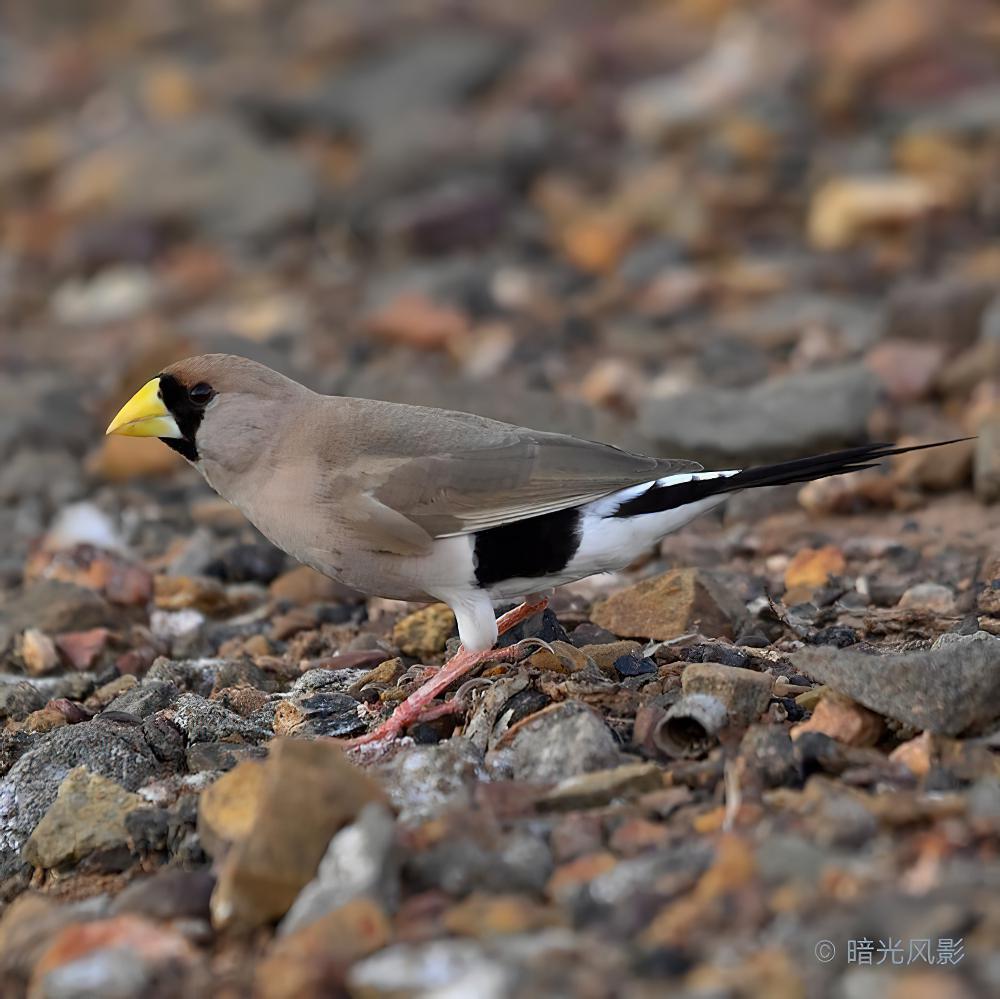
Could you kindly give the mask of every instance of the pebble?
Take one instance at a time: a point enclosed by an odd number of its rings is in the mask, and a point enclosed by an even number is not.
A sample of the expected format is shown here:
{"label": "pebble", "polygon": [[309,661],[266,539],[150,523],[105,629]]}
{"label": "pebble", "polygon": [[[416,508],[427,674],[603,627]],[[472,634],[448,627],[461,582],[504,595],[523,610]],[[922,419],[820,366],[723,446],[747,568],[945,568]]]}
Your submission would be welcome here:
{"label": "pebble", "polygon": [[655,578],[637,583],[594,605],[591,615],[594,622],[617,635],[666,640],[697,632],[713,637],[733,638],[733,625],[744,616],[745,612],[739,601],[704,571],[695,569],[676,569]]}
{"label": "pebble", "polygon": [[390,911],[396,907],[399,893],[399,852],[396,842],[395,820],[390,810],[380,803],[372,803],[364,806],[356,820],[339,831],[331,839],[314,879],[304,886],[279,926],[278,936],[286,936],[295,932],[358,898],[367,897],[377,902]]}
{"label": "pebble", "polygon": [[847,698],[828,692],[820,699],[809,719],[793,727],[790,733],[793,740],[808,732],[819,732],[849,746],[862,747],[875,745],[883,733],[884,725],[882,717]]}
{"label": "pebble", "polygon": [[106,919],[68,926],[56,935],[35,965],[29,987],[29,994],[55,999],[86,999],[91,996],[121,997],[149,994],[163,978],[170,978],[173,987],[180,991],[198,988],[193,973],[197,969],[198,957],[193,945],[179,932],[135,915],[121,915]]}
{"label": "pebble", "polygon": [[384,801],[384,794],[373,780],[347,762],[341,751],[330,742],[316,741],[310,742],[284,738],[273,740],[267,760],[261,764],[256,806],[248,828],[225,855],[211,905],[213,924],[218,927],[255,927],[285,915],[303,887],[314,877],[333,834],[356,818],[366,803]]}
{"label": "pebble", "polygon": [[652,395],[639,406],[639,429],[665,453],[723,462],[722,467],[742,467],[754,461],[778,460],[850,445],[867,436],[867,422],[878,401],[880,387],[876,375],[861,365],[838,365],[772,379],[746,389],[716,389],[709,393],[694,390],[659,398]]}
{"label": "pebble", "polygon": [[254,994],[262,999],[304,999],[329,995],[331,990],[342,983],[350,968],[368,956],[385,948],[392,940],[392,926],[383,908],[371,898],[359,897],[327,911],[302,926],[276,938],[257,966],[254,977]]}
{"label": "pebble", "polygon": [[983,632],[965,636],[950,635],[930,649],[873,656],[850,651],[825,648],[804,649],[792,654],[790,658],[796,669],[883,716],[942,735],[956,735],[981,728],[1000,718],[1000,640]]}
{"label": "pebble", "polygon": [[560,782],[539,801],[540,806],[556,811],[598,807],[603,806],[616,799],[628,798],[643,792],[659,788],[663,781],[663,773],[656,764],[633,763],[606,770],[592,772],[568,778]]}
{"label": "pebble", "polygon": [[128,792],[118,784],[80,766],[70,771],[59,786],[55,800],[45,813],[23,847],[22,857],[35,867],[50,868],[76,863],[94,854],[112,854],[116,851],[123,852],[128,840],[125,818],[128,813],[145,804],[138,795]]}
{"label": "pebble", "polygon": [[395,624],[392,631],[392,641],[405,655],[417,657],[433,656],[444,652],[447,639],[457,631],[454,613],[445,604],[434,604],[406,616]]}
{"label": "pebble", "polygon": [[6,847],[0,854],[0,877],[8,877],[21,867],[19,851],[56,798],[60,786],[71,769],[83,766],[92,774],[114,781],[129,791],[135,791],[163,772],[163,765],[148,742],[143,731],[130,724],[94,720],[83,724],[61,727],[43,735],[17,761],[0,782],[0,835]]}
{"label": "pebble", "polygon": [[579,702],[568,701],[552,705],[528,717],[509,730],[498,746],[508,748],[514,780],[542,782],[557,781],[573,776],[615,767],[620,764],[622,756],[617,743],[602,719],[593,711]]}

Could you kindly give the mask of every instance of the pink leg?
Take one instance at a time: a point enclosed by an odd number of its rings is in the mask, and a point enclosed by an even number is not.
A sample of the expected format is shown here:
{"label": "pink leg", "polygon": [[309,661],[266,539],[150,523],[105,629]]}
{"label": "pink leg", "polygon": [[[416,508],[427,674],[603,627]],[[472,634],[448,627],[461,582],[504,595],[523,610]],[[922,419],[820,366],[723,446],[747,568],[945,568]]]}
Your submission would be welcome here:
{"label": "pink leg", "polygon": [[[520,655],[515,645],[509,648],[472,653],[467,652],[462,648],[426,682],[397,707],[389,719],[367,734],[340,743],[346,748],[399,737],[406,727],[424,716],[430,703],[453,683],[477,666],[487,662],[515,661]],[[548,603],[548,598],[544,597],[532,603],[524,603],[503,615],[497,620],[498,634],[504,634],[525,620],[544,610]],[[433,718],[446,712],[431,708]]]}

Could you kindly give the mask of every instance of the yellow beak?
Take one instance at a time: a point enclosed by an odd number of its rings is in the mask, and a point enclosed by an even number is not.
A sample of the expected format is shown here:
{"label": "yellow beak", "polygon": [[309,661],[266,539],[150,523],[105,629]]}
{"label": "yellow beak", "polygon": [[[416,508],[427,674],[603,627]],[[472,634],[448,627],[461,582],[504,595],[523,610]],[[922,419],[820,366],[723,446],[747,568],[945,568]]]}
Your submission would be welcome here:
{"label": "yellow beak", "polygon": [[167,409],[160,394],[159,379],[155,378],[147,382],[119,411],[106,430],[106,435],[115,434],[138,437],[180,438],[183,436],[174,418]]}

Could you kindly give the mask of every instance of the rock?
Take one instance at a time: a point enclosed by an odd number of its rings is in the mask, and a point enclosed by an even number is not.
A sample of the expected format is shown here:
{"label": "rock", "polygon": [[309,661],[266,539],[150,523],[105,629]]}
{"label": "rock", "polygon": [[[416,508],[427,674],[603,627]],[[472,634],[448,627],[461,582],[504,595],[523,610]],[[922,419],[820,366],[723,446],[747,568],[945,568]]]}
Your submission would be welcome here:
{"label": "rock", "polygon": [[386,807],[378,803],[371,803],[364,807],[356,820],[334,835],[319,866],[316,877],[304,887],[281,923],[278,931],[280,936],[291,934],[358,898],[367,897],[392,911],[398,899],[399,861],[396,852],[394,816]]}
{"label": "rock", "polygon": [[437,303],[418,293],[408,292],[399,296],[382,308],[369,315],[366,320],[366,329],[373,336],[391,343],[429,350],[445,348],[468,337],[470,330],[469,318],[455,307]]}
{"label": "rock", "polygon": [[828,691],[816,705],[811,718],[794,726],[790,732],[792,739],[796,739],[809,732],[821,733],[849,746],[862,747],[876,745],[883,732],[884,726],[881,716],[844,697]]}
{"label": "rock", "polygon": [[84,999],[96,995],[113,999],[126,999],[131,996],[161,994],[161,989],[169,988],[173,994],[194,994],[199,991],[197,951],[181,933],[137,916],[122,915],[112,918],[68,926],[56,935],[35,966],[30,983],[29,994],[57,999]]}
{"label": "rock", "polygon": [[133,914],[155,920],[192,919],[208,921],[210,898],[215,882],[213,875],[207,870],[188,870],[166,867],[149,876],[133,880],[111,903],[111,915]]}
{"label": "rock", "polygon": [[588,707],[576,701],[565,701],[550,706],[528,717],[511,728],[501,741],[500,746],[508,748],[514,780],[542,782],[559,781],[573,776],[616,767],[622,763],[622,755],[614,738],[602,719]]}
{"label": "rock", "polygon": [[60,322],[76,325],[93,325],[130,319],[154,303],[156,292],[155,282],[147,270],[139,266],[120,265],[106,268],[87,281],[73,277],[59,285],[52,297],[52,312]]}
{"label": "rock", "polygon": [[733,638],[734,626],[745,614],[742,605],[708,574],[698,569],[678,569],[633,585],[594,605],[591,615],[592,621],[618,635],[665,640],[696,632],[713,637]]}
{"label": "rock", "polygon": [[725,462],[724,467],[741,467],[752,462],[790,458],[856,443],[866,437],[868,420],[877,403],[880,389],[877,377],[862,365],[842,365],[771,379],[747,389],[716,389],[709,393],[694,390],[664,397],[649,396],[639,407],[639,430],[667,453]]}
{"label": "rock", "polygon": [[479,999],[502,999],[513,994],[517,970],[500,956],[491,956],[480,943],[468,940],[434,940],[426,943],[399,943],[389,946],[353,965],[347,975],[347,986],[350,994],[371,999],[379,999],[407,995],[475,996]]}
{"label": "rock", "polygon": [[724,24],[705,53],[678,70],[630,85],[622,93],[619,110],[626,127],[633,137],[646,144],[651,144],[688,129],[706,125],[727,109],[754,95],[779,87],[802,58],[796,45],[780,33],[765,31],[762,24],[755,21],[737,20]]}
{"label": "rock", "polygon": [[755,724],[748,729],[740,744],[740,755],[746,762],[747,779],[756,781],[763,789],[796,785],[801,781],[801,768],[791,739],[785,729],[777,725]]}
{"label": "rock", "polygon": [[265,774],[263,762],[244,761],[225,773],[203,791],[199,798],[198,817],[198,833],[206,852],[213,857],[221,857],[232,844],[246,839],[252,830],[263,792]]}
{"label": "rock", "polygon": [[898,745],[889,755],[890,761],[903,765],[912,773],[918,777],[926,777],[930,771],[935,753],[934,752],[933,737],[929,731]]}
{"label": "rock", "polygon": [[192,693],[182,693],[171,708],[172,719],[185,736],[189,743],[204,742],[242,741],[254,743],[271,737],[271,730],[258,720],[251,718],[244,718],[215,701],[211,701]]}
{"label": "rock", "polygon": [[51,672],[58,663],[58,654],[55,644],[51,638],[37,629],[31,628],[25,630],[15,651],[23,663],[27,672],[31,675],[38,676]]}
{"label": "rock", "polygon": [[888,337],[940,343],[951,352],[971,345],[979,335],[981,318],[997,289],[990,282],[944,277],[935,280],[909,279],[892,288],[886,304],[885,332]]}
{"label": "rock", "polygon": [[151,679],[148,677],[120,694],[108,704],[105,710],[109,712],[132,714],[140,718],[145,718],[173,704],[181,694],[178,688],[172,683],[166,680]]}
{"label": "rock", "polygon": [[634,656],[641,660],[642,645],[638,642],[626,640],[622,641],[617,640],[605,643],[577,645],[581,653],[592,661],[604,672],[610,675],[615,668],[615,664],[624,657]]}
{"label": "rock", "polygon": [[978,730],[1000,717],[1000,640],[983,632],[968,636],[946,635],[929,650],[887,654],[879,656],[828,648],[803,649],[789,656],[795,668],[883,716],[923,729],[946,735],[957,735]]}
{"label": "rock", "polygon": [[59,787],[71,769],[82,766],[92,773],[115,782],[129,791],[135,791],[161,772],[163,766],[146,739],[142,730],[132,725],[98,719],[84,724],[62,727],[44,735],[18,760],[0,783],[0,842],[5,847],[0,854],[0,877],[7,877],[18,870],[21,864],[19,853],[26,840],[56,798]]}
{"label": "rock", "polygon": [[993,503],[1000,499],[1000,413],[989,417],[978,426],[973,462],[973,478],[975,494],[983,503]]}
{"label": "rock", "polygon": [[22,994],[32,970],[52,938],[69,925],[80,925],[89,920],[104,918],[108,907],[108,898],[102,895],[71,904],[60,903],[51,897],[26,890],[16,897],[7,907],[0,922],[0,981],[16,995]]}
{"label": "rock", "polygon": [[274,713],[274,735],[289,735],[343,738],[366,731],[367,725],[359,714],[360,703],[347,693],[329,692],[280,701]]}
{"label": "rock", "polygon": [[901,609],[917,610],[942,615],[952,615],[956,613],[955,602],[955,595],[951,589],[941,584],[928,582],[912,586],[905,591],[900,598],[898,605]]}
{"label": "rock", "polygon": [[682,686],[685,695],[708,695],[719,699],[725,707],[729,726],[744,727],[756,721],[761,713],[765,711],[772,695],[773,677],[767,673],[715,663],[704,662],[687,664],[682,674]]}
{"label": "rock", "polygon": [[[976,441],[959,441],[946,447],[912,452],[896,457],[893,462],[894,476],[899,482],[908,485],[914,485],[922,489],[935,492],[961,488],[970,482],[976,446]],[[904,437],[899,440],[899,446],[915,445],[932,442],[926,438]],[[941,436],[946,439],[960,437],[960,431],[948,429]]]}
{"label": "rock", "polygon": [[358,897],[322,914],[295,930],[276,939],[256,968],[254,995],[262,999],[302,999],[326,995],[344,980],[349,968],[361,959],[385,947],[392,939],[392,926],[382,907],[372,898]]}
{"label": "rock", "polygon": [[942,197],[932,184],[920,178],[901,175],[835,178],[826,182],[813,196],[807,224],[809,239],[816,248],[823,250],[840,250],[849,246],[860,238],[877,230],[918,221],[942,204]]}
{"label": "rock", "polygon": [[328,742],[279,739],[273,741],[268,758],[262,765],[256,810],[246,835],[236,841],[224,858],[212,903],[212,916],[215,926],[255,927],[285,914],[303,887],[314,877],[332,835],[358,815],[366,803],[386,800],[382,791],[371,779],[349,764],[336,746]]}
{"label": "rock", "polygon": [[118,167],[108,199],[115,210],[133,217],[184,219],[215,239],[253,239],[309,218],[316,205],[317,183],[303,160],[288,150],[262,142],[233,116],[222,117],[205,115],[128,130],[62,175],[57,201],[67,210],[86,212],[98,209],[85,186],[86,177],[114,157]]}
{"label": "rock", "polygon": [[878,376],[889,398],[898,403],[912,403],[928,397],[941,374],[946,355],[946,345],[937,343],[917,343],[910,341],[886,340],[874,347],[866,356],[866,363]]}
{"label": "rock", "polygon": [[238,743],[200,742],[190,744],[183,755],[187,770],[193,774],[209,771],[229,771],[245,760],[258,760],[266,757],[265,747]]}
{"label": "rock", "polygon": [[409,615],[397,622],[392,631],[392,640],[404,654],[417,657],[436,655],[443,652],[448,638],[456,632],[456,625],[454,613],[445,604],[434,604]]}
{"label": "rock", "polygon": [[615,799],[628,798],[642,792],[659,788],[663,782],[663,772],[657,765],[646,763],[633,763],[606,770],[597,771],[567,778],[558,784],[539,801],[542,806],[554,810],[569,810],[604,806]]}
{"label": "rock", "polygon": [[473,790],[477,782],[488,779],[482,752],[469,739],[455,737],[437,744],[404,746],[388,760],[377,764],[375,772],[388,793],[403,826],[429,820],[443,813],[462,809],[471,806]]}
{"label": "rock", "polygon": [[390,143],[393,131],[408,136],[414,127],[428,128],[428,116],[461,104],[488,87],[508,64],[515,52],[510,42],[497,33],[469,25],[431,28],[411,34],[403,41],[396,42],[344,69],[339,69],[309,97],[278,103],[270,97],[264,104],[266,115],[298,124],[357,131],[365,138],[369,152],[379,164],[390,150],[402,153],[398,144]]}
{"label": "rock", "polygon": [[543,906],[522,894],[472,894],[447,912],[444,919],[445,928],[455,936],[466,936],[486,940],[513,934],[528,933],[549,927],[563,925],[563,920],[558,912],[551,908]]}
{"label": "rock", "polygon": [[74,668],[78,670],[83,670],[91,668],[100,654],[106,647],[110,634],[107,628],[96,628],[83,631],[63,633],[57,637],[56,642],[59,651],[65,660]]}
{"label": "rock", "polygon": [[18,682],[5,682],[0,685],[0,720],[7,720],[20,721],[33,712],[42,708],[46,702],[46,697],[32,684],[25,681]]}
{"label": "rock", "polygon": [[828,545],[818,549],[808,548],[800,549],[793,557],[786,568],[784,578],[786,591],[785,603],[790,604],[800,603],[809,600],[814,592],[827,584],[831,577],[842,575],[846,570],[846,561],[841,551],[833,545]]}
{"label": "rock", "polygon": [[28,628],[33,628],[50,635],[101,626],[113,627],[119,620],[117,612],[93,590],[56,580],[41,580],[5,603],[0,611],[0,650],[8,647],[14,636]]}
{"label": "rock", "polygon": [[56,798],[34,830],[22,850],[24,860],[36,867],[51,868],[74,863],[94,853],[108,853],[124,848],[128,840],[125,818],[130,811],[144,806],[145,802],[116,783],[89,771],[82,766],[71,770],[59,787]]}

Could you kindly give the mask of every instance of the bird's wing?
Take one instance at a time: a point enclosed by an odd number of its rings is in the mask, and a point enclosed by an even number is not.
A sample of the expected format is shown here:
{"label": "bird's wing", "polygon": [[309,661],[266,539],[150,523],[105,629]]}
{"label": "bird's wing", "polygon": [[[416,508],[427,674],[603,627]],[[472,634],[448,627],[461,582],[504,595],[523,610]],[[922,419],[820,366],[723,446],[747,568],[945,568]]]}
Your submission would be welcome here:
{"label": "bird's wing", "polygon": [[432,539],[472,533],[588,503],[624,488],[671,474],[702,469],[698,463],[677,459],[658,459],[566,435],[534,431],[459,413],[393,405],[388,411],[372,411],[365,449],[339,472],[364,499],[352,513],[353,527],[367,535],[383,550],[412,554],[420,534]]}

